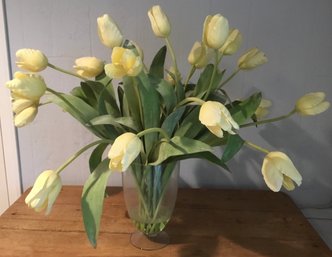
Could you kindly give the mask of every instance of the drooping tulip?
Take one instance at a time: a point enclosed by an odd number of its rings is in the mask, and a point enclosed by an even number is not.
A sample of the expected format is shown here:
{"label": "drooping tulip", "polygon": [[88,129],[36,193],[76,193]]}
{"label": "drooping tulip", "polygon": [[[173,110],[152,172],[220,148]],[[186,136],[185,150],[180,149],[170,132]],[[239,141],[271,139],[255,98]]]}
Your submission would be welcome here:
{"label": "drooping tulip", "polygon": [[16,52],[17,62],[16,60],[16,65],[20,68],[27,71],[34,72],[39,72],[43,70],[47,67],[48,63],[48,59],[47,58],[40,50],[32,49],[28,49],[24,48],[26,49],[21,49]]}
{"label": "drooping tulip", "polygon": [[80,76],[86,77],[88,78],[95,77],[100,74],[103,70],[104,69],[104,65],[103,61],[95,57],[82,57],[75,60],[75,64],[73,67],[77,72]]}
{"label": "drooping tulip", "polygon": [[313,92],[305,95],[298,99],[295,106],[295,110],[300,114],[305,116],[312,115],[316,115],[321,113],[325,111],[329,108],[330,104],[328,101],[325,101],[326,96],[324,92]]}
{"label": "drooping tulip", "polygon": [[268,61],[267,58],[263,52],[256,48],[251,48],[253,49],[248,50],[245,54],[240,57],[238,61],[238,67],[242,70],[249,70],[255,68],[264,64]]}

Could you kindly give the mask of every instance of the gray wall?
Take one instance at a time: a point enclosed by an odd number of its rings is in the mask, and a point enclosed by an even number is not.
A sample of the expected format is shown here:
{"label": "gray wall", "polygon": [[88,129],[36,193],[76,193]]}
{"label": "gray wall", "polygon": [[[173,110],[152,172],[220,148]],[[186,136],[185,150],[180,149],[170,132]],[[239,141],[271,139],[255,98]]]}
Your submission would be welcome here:
{"label": "gray wall", "polygon": [[[220,12],[229,19],[231,26],[240,29],[245,40],[240,52],[250,47],[257,47],[263,50],[269,58],[269,63],[258,69],[251,72],[242,72],[227,87],[233,99],[247,96],[255,90],[261,90],[265,98],[272,100],[273,104],[271,116],[284,114],[292,109],[295,101],[305,93],[313,91],[325,91],[331,101],[332,69],[332,2],[328,0],[295,0],[291,1],[255,0],[212,0],[208,1],[190,0],[149,1],[109,0],[88,1],[78,0],[62,1],[42,0],[9,0],[7,5],[10,45],[13,64],[16,50],[24,47],[40,49],[48,56],[51,62],[70,70],[76,57],[92,55],[108,61],[111,53],[99,41],[96,30],[96,17],[108,12],[117,22],[126,36],[134,40],[144,48],[146,64],[149,64],[154,53],[161,47],[162,41],[153,36],[146,13],[150,6],[159,2],[167,13],[172,23],[172,38],[179,62],[180,70],[184,73],[188,72],[187,55],[194,41],[201,38],[202,24],[206,15]],[[289,195],[301,206],[320,206],[330,202],[332,197],[332,157],[331,153],[332,127],[331,120],[332,114],[330,110],[320,116],[310,117],[292,117],[291,119],[257,128],[244,129],[239,132],[244,138],[272,150],[277,149],[287,153],[303,175],[303,185]],[[68,115],[53,106],[41,107],[35,123],[18,130],[24,189],[32,185],[37,175],[45,169],[54,169],[79,148],[94,139],[91,135]],[[183,186],[201,187],[248,188],[266,189],[260,170],[264,155],[244,148],[229,165],[234,173],[229,174],[201,160],[192,160],[181,162],[181,181]],[[89,173],[87,163],[88,154],[81,157],[62,174],[64,184],[83,184]],[[47,69],[43,74],[49,86],[58,90],[67,92],[80,81],[75,78],[71,78]],[[230,73],[239,54],[232,58],[225,58],[223,62]],[[119,185],[121,181],[120,174],[114,174],[109,182],[113,185]],[[13,65],[13,71],[18,69]]]}

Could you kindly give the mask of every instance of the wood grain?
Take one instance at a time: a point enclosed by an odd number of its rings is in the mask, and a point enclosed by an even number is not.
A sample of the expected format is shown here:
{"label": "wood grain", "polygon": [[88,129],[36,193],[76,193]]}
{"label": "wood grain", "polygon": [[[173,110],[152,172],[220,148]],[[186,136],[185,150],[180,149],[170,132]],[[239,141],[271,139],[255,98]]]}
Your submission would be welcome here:
{"label": "wood grain", "polygon": [[157,251],[142,251],[135,248],[129,243],[130,233],[135,230],[126,214],[121,188],[109,188],[109,196],[105,201],[104,209],[97,249],[93,249],[89,244],[84,231],[80,207],[80,199],[82,187],[65,185],[50,215],[46,216],[27,208],[24,203],[24,199],[27,192],[0,217],[0,257],[43,257],[68,256],[97,257],[101,256],[128,257],[140,256],[209,257],[219,256],[228,257],[232,256],[251,257],[319,257],[332,256],[331,252],[301,213],[285,194],[264,191],[228,190],[208,189],[180,189],[176,206],[173,217],[167,229],[171,239],[171,244],[165,248]]}

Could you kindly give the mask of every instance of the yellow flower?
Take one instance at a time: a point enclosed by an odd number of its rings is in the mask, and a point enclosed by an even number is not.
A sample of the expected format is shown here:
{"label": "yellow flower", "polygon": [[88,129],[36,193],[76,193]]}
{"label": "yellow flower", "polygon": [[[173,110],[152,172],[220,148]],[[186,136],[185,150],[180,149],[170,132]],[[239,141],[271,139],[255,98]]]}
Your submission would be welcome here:
{"label": "yellow flower", "polygon": [[120,47],[116,47],[113,49],[112,56],[112,63],[108,64],[104,67],[106,75],[110,77],[111,78],[120,78],[126,75],[131,76],[135,76],[139,74],[141,72],[142,68],[142,62],[140,56],[136,56],[134,52],[131,50]]}
{"label": "yellow flower", "polygon": [[32,122],[36,116],[38,112],[38,102],[27,99],[21,98],[17,98],[13,100],[12,107],[13,111],[15,114],[14,119],[14,123],[16,127],[22,127]]}
{"label": "yellow flower", "polygon": [[154,5],[148,12],[148,16],[150,20],[151,26],[154,33],[157,37],[165,38],[169,36],[171,29],[169,21],[167,16],[163,11],[159,5]]}
{"label": "yellow flower", "polygon": [[188,62],[196,68],[201,69],[199,68],[204,68],[208,63],[210,61],[211,55],[209,50],[205,45],[200,42],[196,41],[193,46],[188,56]]}
{"label": "yellow flower", "polygon": [[242,36],[239,31],[238,29],[231,29],[225,43],[223,45],[219,50],[222,54],[227,55],[231,55],[235,53],[239,48],[242,42]]}
{"label": "yellow flower", "polygon": [[281,152],[274,151],[276,152],[271,152],[266,155],[263,162],[262,169],[262,173],[265,181],[267,185],[273,192],[278,192],[283,185],[289,191],[295,188],[294,181],[299,187],[302,182],[302,177],[292,162],[287,155]]}
{"label": "yellow flower", "polygon": [[99,59],[95,57],[83,57],[75,60],[75,65],[72,67],[77,70],[77,74],[78,74],[81,76],[89,78],[91,77],[95,77],[101,73],[103,71],[104,67],[104,62]]}
{"label": "yellow flower", "polygon": [[302,115],[316,115],[321,113],[325,111],[329,108],[330,104],[328,101],[324,101],[326,96],[324,92],[313,92],[305,95],[298,99],[296,103],[295,108],[298,113]]}
{"label": "yellow flower", "polygon": [[136,136],[138,135],[128,132],[123,134],[116,138],[108,154],[108,158],[110,159],[109,168],[114,171],[123,171],[127,170],[130,165],[136,158],[139,154],[143,146],[141,140]]}
{"label": "yellow flower", "polygon": [[47,88],[45,83],[42,77],[38,75],[29,74],[25,74],[20,72],[16,72],[14,75],[14,79],[9,81],[6,83],[6,87],[10,89],[13,96],[16,97],[28,99],[36,101],[39,101],[40,97],[43,96]]}
{"label": "yellow flower", "polygon": [[123,36],[117,25],[109,15],[105,14],[102,16],[97,18],[98,29],[98,33],[100,40],[106,47],[113,48],[119,46],[121,46],[123,41]]}
{"label": "yellow flower", "polygon": [[257,67],[267,62],[267,59],[264,53],[258,49],[257,48],[253,48],[239,58],[238,63],[238,67],[243,70],[249,70]]}
{"label": "yellow flower", "polygon": [[258,107],[255,112],[255,114],[257,119],[261,119],[266,116],[269,112],[268,108],[269,109],[272,105],[272,102],[271,101],[266,99],[262,99]]}
{"label": "yellow flower", "polygon": [[25,199],[25,203],[31,208],[38,212],[40,212],[46,209],[45,215],[49,214],[56,199],[61,190],[62,185],[60,176],[56,172],[52,170],[46,170],[40,174],[36,180],[32,189],[28,195]]}
{"label": "yellow flower", "polygon": [[48,63],[48,59],[47,58],[41,51],[33,49],[21,49],[16,52],[16,55],[17,59],[16,64],[19,68],[32,72],[38,72],[43,70],[47,67]]}
{"label": "yellow flower", "polygon": [[229,27],[228,20],[220,14],[213,15],[215,16],[208,15],[205,20],[203,28],[203,36],[202,36],[204,44],[211,48],[215,49],[219,49],[223,45],[227,38],[229,31]]}
{"label": "yellow flower", "polygon": [[239,126],[233,119],[227,108],[222,104],[218,102],[214,101],[207,101],[201,106],[199,114],[199,118],[200,122],[204,125],[215,135],[220,138],[224,137],[223,136],[223,131],[227,131],[230,134],[236,134],[232,129],[239,129]]}

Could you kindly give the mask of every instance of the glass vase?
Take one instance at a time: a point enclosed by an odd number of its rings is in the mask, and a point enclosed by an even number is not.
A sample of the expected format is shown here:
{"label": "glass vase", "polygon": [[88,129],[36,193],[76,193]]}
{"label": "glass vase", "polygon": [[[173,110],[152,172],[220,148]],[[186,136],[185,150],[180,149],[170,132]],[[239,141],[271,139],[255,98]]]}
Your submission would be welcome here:
{"label": "glass vase", "polygon": [[153,250],[162,248],[169,243],[169,237],[167,233],[163,231],[171,217],[176,201],[178,185],[179,167],[179,163],[174,162],[155,166],[147,166],[139,164],[132,164],[130,168],[123,174],[123,188],[125,201],[128,213],[135,226],[137,231],[132,234],[130,241],[137,248],[145,250]]}

